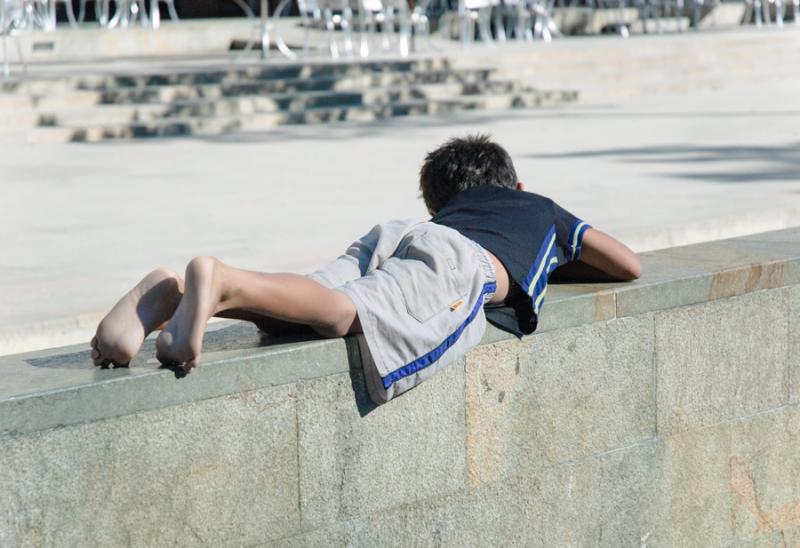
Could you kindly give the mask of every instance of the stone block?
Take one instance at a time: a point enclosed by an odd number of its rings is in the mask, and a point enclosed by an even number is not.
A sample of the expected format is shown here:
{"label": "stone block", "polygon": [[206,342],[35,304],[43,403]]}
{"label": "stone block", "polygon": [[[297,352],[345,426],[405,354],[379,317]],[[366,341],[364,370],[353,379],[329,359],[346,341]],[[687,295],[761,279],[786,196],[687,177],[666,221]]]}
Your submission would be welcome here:
{"label": "stone block", "polygon": [[33,434],[0,436],[0,546],[196,546],[247,545],[297,532],[299,522],[296,422],[294,404],[290,390],[284,387],[243,393],[120,418],[41,431]]}
{"label": "stone block", "polygon": [[642,277],[633,283],[617,284],[596,284],[582,287],[606,288],[615,292],[617,317],[627,316],[704,302],[744,294],[758,290],[777,288],[800,283],[800,245],[779,232],[756,235],[762,238],[775,238],[775,242],[740,238],[672,248],[641,254],[643,269]]}
{"label": "stone block", "polygon": [[616,315],[616,304],[615,293],[609,290],[588,286],[578,286],[551,284],[543,303],[540,321],[536,332],[542,332],[571,327],[601,321],[613,320]]}
{"label": "stone block", "polygon": [[656,493],[651,487],[658,455],[656,442],[650,441],[621,450],[534,471],[521,471],[520,475],[443,496],[426,499],[352,519],[295,537],[282,546],[346,546],[370,548],[377,546],[517,546],[534,547],[573,546],[596,546],[612,548],[641,548],[655,527],[653,523]]}
{"label": "stone block", "polygon": [[660,469],[651,487],[658,492],[658,506],[654,518],[659,528],[651,538],[653,546],[660,546],[688,548],[705,548],[713,546],[723,546],[733,539],[729,460],[730,450],[730,424],[721,423],[713,427],[676,434],[662,439],[658,465]]}
{"label": "stone block", "polygon": [[660,498],[660,492],[655,488],[660,456],[658,443],[653,439],[638,444],[545,469],[538,473],[541,496],[537,503],[540,518],[538,535],[530,535],[532,539],[541,538],[540,545],[544,547],[559,546],[592,546],[617,548],[659,545],[652,540],[657,528],[657,508]]}
{"label": "stone block", "polygon": [[800,287],[792,287],[787,290],[789,306],[788,331],[789,338],[788,361],[788,401],[792,403],[796,403],[800,402]]}
{"label": "stone block", "polygon": [[333,521],[340,521],[363,514],[458,490],[466,484],[463,360],[459,360],[409,392],[377,408],[369,401],[361,371],[355,368],[350,375],[337,375],[302,383],[299,388],[298,410],[300,483],[300,494],[303,526],[308,529]]}
{"label": "stone block", "polygon": [[731,429],[730,476],[730,492],[734,531],[738,540],[759,540],[784,531],[800,528],[800,430],[800,410],[795,406],[787,406],[775,412],[755,416],[735,423]]}
{"label": "stone block", "polygon": [[81,345],[0,358],[0,376],[7,379],[0,387],[0,433],[23,433],[103,419],[282,384],[291,384],[299,379],[319,377],[348,370],[349,358],[346,342],[340,339],[316,340],[301,337],[281,339],[259,334],[252,325],[241,322],[225,322],[212,327],[205,333],[203,363],[190,375],[181,377],[170,370],[161,368],[154,358],[154,339],[147,340],[139,355],[128,368],[98,369],[92,366],[87,345]]}
{"label": "stone block", "polygon": [[658,433],[667,436],[678,431],[701,428],[718,422],[778,407],[788,401],[789,384],[788,337],[788,295],[784,289],[752,293],[738,297],[657,313],[655,317],[656,330]]}
{"label": "stone block", "polygon": [[713,274],[711,268],[698,263],[662,255],[658,253],[641,254],[642,266],[642,275],[640,279],[630,283],[596,284],[587,287],[603,287],[615,292],[617,317],[634,316],[649,312],[704,302],[708,300]]}
{"label": "stone block", "polygon": [[762,289],[771,289],[800,283],[800,243],[789,241],[766,241],[737,238],[662,250],[658,252],[659,256],[666,257],[689,263],[701,264],[711,268],[713,273],[712,284],[707,300],[713,300],[742,294]]}
{"label": "stone block", "polygon": [[502,477],[506,455],[510,442],[508,424],[512,410],[515,390],[520,371],[520,351],[523,346],[522,342],[514,340],[474,349],[468,356],[466,362],[466,434],[467,468],[469,484],[475,486],[496,481]]}
{"label": "stone block", "polygon": [[793,227],[784,229],[747,235],[736,239],[741,240],[773,244],[776,243],[781,243],[793,246],[800,253],[800,227]]}
{"label": "stone block", "polygon": [[655,418],[652,317],[631,318],[535,335],[518,348],[511,342],[495,348],[480,348],[467,355],[467,426],[469,477],[473,485],[568,460],[650,439],[655,434]]}

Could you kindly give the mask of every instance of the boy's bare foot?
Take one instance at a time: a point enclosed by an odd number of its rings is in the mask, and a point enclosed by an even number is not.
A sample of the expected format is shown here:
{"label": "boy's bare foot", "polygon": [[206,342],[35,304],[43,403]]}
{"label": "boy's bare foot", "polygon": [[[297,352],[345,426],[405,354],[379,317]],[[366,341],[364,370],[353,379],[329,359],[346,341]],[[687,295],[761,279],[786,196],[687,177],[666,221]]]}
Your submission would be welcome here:
{"label": "boy's bare foot", "polygon": [[96,366],[106,367],[110,364],[121,366],[127,365],[140,348],[146,336],[156,329],[169,319],[175,311],[181,299],[181,281],[178,275],[166,269],[161,268],[150,273],[123,297],[101,321],[91,343],[92,348],[91,355],[93,362]]}
{"label": "boy's bare foot", "polygon": [[215,275],[216,258],[208,257],[197,257],[187,265],[184,294],[176,311],[158,337],[156,343],[156,357],[164,364],[173,365],[182,364],[187,372],[198,364],[201,352],[204,331],[209,318],[215,313],[215,309],[220,297],[220,287]]}

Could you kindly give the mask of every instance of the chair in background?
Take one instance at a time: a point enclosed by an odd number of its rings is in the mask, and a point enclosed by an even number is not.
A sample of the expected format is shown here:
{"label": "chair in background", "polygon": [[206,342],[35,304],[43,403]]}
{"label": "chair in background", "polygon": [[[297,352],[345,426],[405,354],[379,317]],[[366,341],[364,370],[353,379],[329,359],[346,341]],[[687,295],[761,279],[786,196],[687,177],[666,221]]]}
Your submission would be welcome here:
{"label": "chair in background", "polygon": [[475,40],[475,34],[476,26],[480,37],[483,42],[490,45],[494,44],[491,34],[490,23],[492,8],[491,0],[459,0],[459,16],[461,23],[461,38],[462,46],[466,47]]}
{"label": "chair in background", "polygon": [[414,35],[419,38],[424,38],[429,48],[430,49],[435,51],[438,49],[433,44],[430,31],[430,23],[428,13],[429,8],[431,4],[431,0],[421,0],[420,2],[416,2],[410,16],[411,18],[411,25]]}
{"label": "chair in background", "polygon": [[561,33],[552,16],[553,4],[553,0],[533,0],[530,6],[534,19],[533,30],[533,38],[549,42],[555,37],[561,36]]}
{"label": "chair in background", "polygon": [[360,57],[368,57],[371,45],[374,41],[377,26],[380,25],[381,35],[381,47],[383,51],[388,51],[391,47],[391,37],[394,27],[393,10],[387,8],[382,0],[360,0],[359,12],[360,32]]}
{"label": "chair in background", "polygon": [[348,0],[323,0],[321,7],[324,22],[328,33],[329,41],[329,50],[332,58],[337,59],[340,57],[339,47],[336,37],[335,30],[338,25],[342,30],[344,34],[343,47],[345,55],[349,56],[353,56],[353,39],[352,34],[353,12]]}
{"label": "chair in background", "polygon": [[[112,16],[111,11],[111,4],[110,0],[94,0],[94,11],[97,22],[100,26],[107,26]],[[85,20],[86,12],[86,5],[93,0],[81,0],[79,5],[78,22],[82,22]]]}
{"label": "chair in background", "polygon": [[11,74],[11,65],[8,48],[8,44],[9,38],[13,38],[16,44],[19,64],[23,66],[23,73],[27,72],[27,66],[23,55],[21,43],[17,34],[18,28],[24,24],[25,8],[22,2],[15,0],[0,0],[0,39],[2,43],[2,78],[9,78]]}
{"label": "chair in background", "polygon": [[151,0],[150,9],[150,22],[153,29],[158,29],[160,26],[160,13],[159,4],[162,3],[166,4],[169,16],[171,20],[177,22],[179,18],[175,7],[174,0]]}
{"label": "chair in background", "polygon": [[66,14],[69,24],[73,27],[77,27],[77,20],[73,9],[71,0],[45,0],[45,9],[47,12],[47,27],[43,30],[52,31],[56,29],[57,13],[57,5],[60,3],[64,4]]}
{"label": "chair in background", "polygon": [[149,26],[150,24],[145,0],[121,0],[117,3],[115,15],[110,20],[107,25],[108,28],[126,28],[139,21],[142,26]]}
{"label": "chair in background", "polygon": [[532,29],[533,13],[532,7],[527,0],[503,0],[504,8],[504,26],[502,34],[498,33],[498,39],[504,39],[512,35],[516,40],[529,41],[534,38]]}
{"label": "chair in background", "polygon": [[393,35],[396,22],[397,28],[397,34],[400,57],[407,57],[410,52],[412,29],[412,23],[407,0],[384,0],[385,9],[388,14],[389,23],[388,29]]}
{"label": "chair in background", "polygon": [[303,55],[307,57],[310,47],[310,33],[312,28],[317,24],[321,25],[323,19],[321,6],[317,0],[297,0],[298,9],[301,19],[301,23],[304,29],[303,46]]}

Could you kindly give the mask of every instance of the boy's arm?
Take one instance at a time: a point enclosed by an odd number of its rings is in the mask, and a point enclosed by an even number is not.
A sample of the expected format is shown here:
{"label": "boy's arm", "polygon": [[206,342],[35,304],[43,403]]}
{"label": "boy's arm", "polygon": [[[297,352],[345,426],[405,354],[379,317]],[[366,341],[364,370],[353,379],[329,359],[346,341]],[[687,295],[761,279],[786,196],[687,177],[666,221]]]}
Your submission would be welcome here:
{"label": "boy's arm", "polygon": [[588,228],[583,236],[579,259],[566,264],[556,269],[551,276],[552,281],[584,281],[605,282],[630,281],[639,278],[641,274],[641,263],[637,255],[626,246],[612,237],[594,228]]}

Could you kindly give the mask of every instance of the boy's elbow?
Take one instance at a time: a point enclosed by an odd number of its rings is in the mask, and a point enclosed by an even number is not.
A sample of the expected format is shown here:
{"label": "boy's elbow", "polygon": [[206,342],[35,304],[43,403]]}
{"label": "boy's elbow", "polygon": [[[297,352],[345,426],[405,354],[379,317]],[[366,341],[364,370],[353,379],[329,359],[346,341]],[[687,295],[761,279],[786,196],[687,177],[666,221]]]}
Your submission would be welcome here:
{"label": "boy's elbow", "polygon": [[632,281],[637,279],[641,277],[642,269],[641,262],[637,255],[632,255],[632,256],[625,266],[623,275],[626,281]]}

